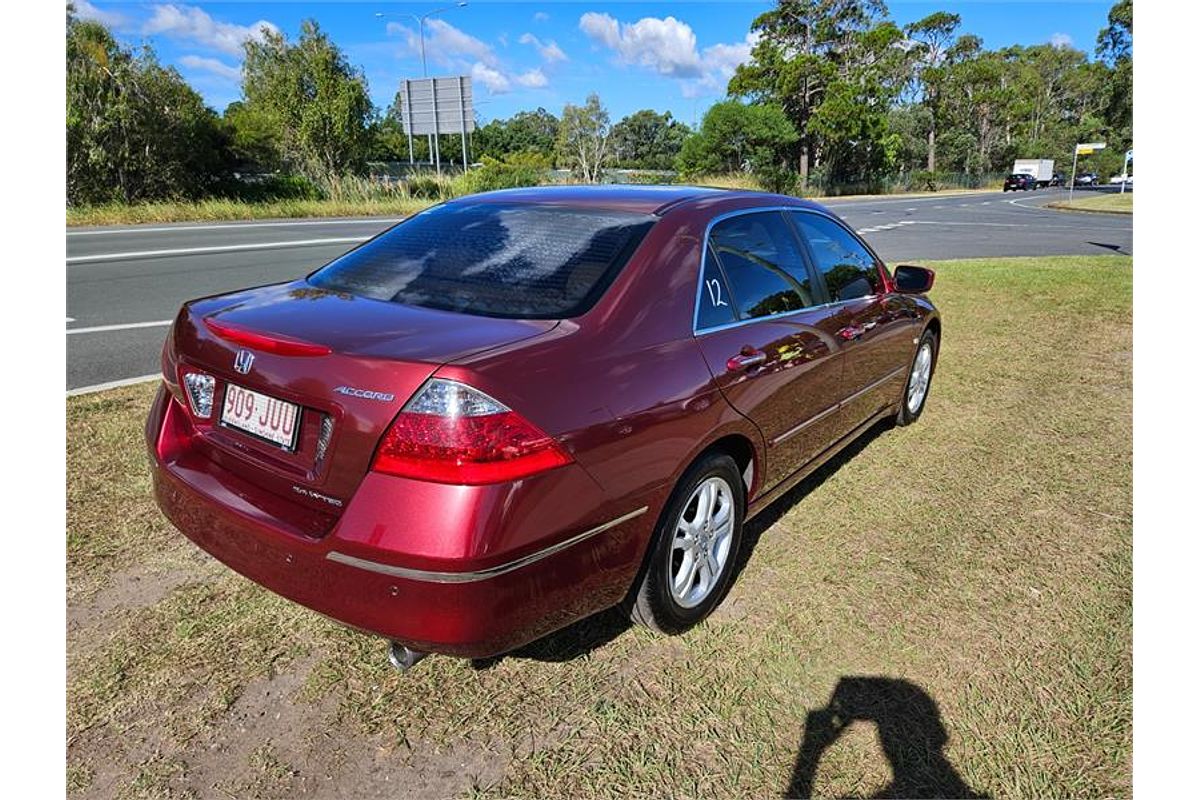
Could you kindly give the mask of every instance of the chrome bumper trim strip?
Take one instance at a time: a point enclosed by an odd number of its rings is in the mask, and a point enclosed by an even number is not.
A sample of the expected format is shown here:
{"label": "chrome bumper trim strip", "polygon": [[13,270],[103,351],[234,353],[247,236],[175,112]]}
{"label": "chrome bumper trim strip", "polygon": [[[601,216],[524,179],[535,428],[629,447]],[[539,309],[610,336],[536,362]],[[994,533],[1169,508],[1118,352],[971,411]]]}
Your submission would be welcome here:
{"label": "chrome bumper trim strip", "polygon": [[648,506],[644,506],[570,538],[515,560],[483,570],[458,572],[429,571],[396,566],[358,558],[335,551],[330,551],[325,558],[336,562],[381,574],[417,581],[446,584],[467,583],[489,579],[513,571],[551,556],[587,539],[648,512]]}

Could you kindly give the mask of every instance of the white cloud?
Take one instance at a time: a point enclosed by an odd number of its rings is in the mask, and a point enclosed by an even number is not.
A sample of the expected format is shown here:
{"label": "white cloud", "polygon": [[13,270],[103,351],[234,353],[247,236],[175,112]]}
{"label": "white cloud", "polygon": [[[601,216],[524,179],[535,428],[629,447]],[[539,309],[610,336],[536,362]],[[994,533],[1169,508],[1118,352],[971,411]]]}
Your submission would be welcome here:
{"label": "white cloud", "polygon": [[532,88],[542,88],[548,85],[548,79],[539,67],[518,75],[515,79],[517,83],[525,87]]}
{"label": "white cloud", "polygon": [[719,43],[705,48],[701,57],[705,73],[699,80],[684,82],[683,93],[685,97],[695,97],[703,94],[724,93],[726,87],[738,66],[749,61],[751,57],[751,52],[758,39],[757,32],[749,32],[742,42],[731,44]]}
{"label": "white cloud", "polygon": [[76,0],[75,5],[76,16],[80,19],[95,21],[112,28],[121,27],[126,23],[126,18],[118,12],[102,10],[94,6],[86,0]]}
{"label": "white cloud", "polygon": [[729,79],[739,65],[748,61],[758,34],[750,33],[740,42],[715,44],[698,51],[695,33],[688,24],[670,16],[662,18],[645,17],[633,23],[622,23],[607,13],[587,12],[580,17],[579,27],[594,42],[615,52],[620,62],[651,69],[661,75],[681,80],[683,94],[688,97],[723,91]]}
{"label": "white cloud", "polygon": [[[510,71],[497,55],[492,46],[442,20],[434,19],[426,23],[425,49],[427,58],[448,69],[470,74],[474,83],[482,85],[492,94],[503,94],[513,90],[513,84],[527,88],[542,88],[549,84],[548,78],[540,68],[517,74]],[[387,34],[404,37],[408,51],[414,55],[420,52],[420,31],[393,21],[387,25]],[[547,60],[552,60],[541,49],[547,46],[552,47],[562,59],[566,58],[553,42],[539,43],[539,50]],[[522,43],[529,43],[522,37]]]}
{"label": "white cloud", "polygon": [[483,84],[491,94],[502,94],[511,90],[511,84],[509,78],[500,71],[477,61],[471,68],[471,76],[473,81]]}
{"label": "white cloud", "polygon": [[567,57],[561,48],[552,40],[543,41],[531,33],[525,33],[519,38],[519,43],[533,46],[546,63],[553,63],[559,61],[566,61]]}
{"label": "white cloud", "polygon": [[241,81],[242,73],[240,65],[235,66],[227,64],[217,59],[193,55],[185,55],[179,58],[180,65],[195,70],[207,72],[220,78],[236,82]]}
{"label": "white cloud", "polygon": [[[452,66],[456,60],[465,59],[479,61],[489,66],[495,66],[498,60],[492,47],[483,41],[457,28],[444,20],[432,19],[426,22],[426,54],[443,65]],[[419,51],[420,41],[418,32],[399,26],[409,38],[410,48],[415,52]]]}
{"label": "white cloud", "polygon": [[1052,46],[1059,49],[1073,47],[1073,41],[1071,36],[1065,33],[1057,32],[1050,36],[1049,42]]}
{"label": "white cloud", "polygon": [[583,32],[595,41],[615,51],[622,62],[654,69],[660,75],[678,78],[700,78],[703,73],[694,32],[689,25],[670,16],[661,19],[648,16],[633,23],[620,23],[608,14],[588,12],[581,16],[579,26]]}
{"label": "white cloud", "polygon": [[153,16],[143,25],[142,33],[148,35],[163,34],[176,38],[184,39],[234,55],[241,55],[244,42],[250,39],[261,41],[265,31],[278,32],[278,27],[264,19],[247,26],[243,26],[215,20],[202,9],[188,5],[155,5]]}
{"label": "white cloud", "polygon": [[545,22],[550,19],[550,15],[545,12],[539,11],[533,14],[533,20],[536,22]]}

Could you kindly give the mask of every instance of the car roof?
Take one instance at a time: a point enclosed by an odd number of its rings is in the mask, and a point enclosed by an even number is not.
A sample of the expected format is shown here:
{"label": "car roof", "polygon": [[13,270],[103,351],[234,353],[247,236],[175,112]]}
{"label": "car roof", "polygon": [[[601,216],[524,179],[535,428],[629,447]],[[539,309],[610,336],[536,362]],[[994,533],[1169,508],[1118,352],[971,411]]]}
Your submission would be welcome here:
{"label": "car roof", "polygon": [[736,205],[792,205],[813,207],[823,210],[821,205],[808,200],[778,194],[705,186],[600,184],[591,185],[536,186],[476,194],[450,200],[445,205],[486,203],[528,205],[554,205],[647,213],[660,216],[668,210],[696,203],[725,205],[724,201],[737,201]]}
{"label": "car roof", "polygon": [[661,215],[668,209],[694,201],[713,200],[755,199],[769,205],[789,204],[812,205],[793,197],[757,192],[688,185],[573,185],[545,186],[502,190],[467,196],[450,201],[446,205],[465,203],[495,203],[533,205],[551,205],[628,211]]}

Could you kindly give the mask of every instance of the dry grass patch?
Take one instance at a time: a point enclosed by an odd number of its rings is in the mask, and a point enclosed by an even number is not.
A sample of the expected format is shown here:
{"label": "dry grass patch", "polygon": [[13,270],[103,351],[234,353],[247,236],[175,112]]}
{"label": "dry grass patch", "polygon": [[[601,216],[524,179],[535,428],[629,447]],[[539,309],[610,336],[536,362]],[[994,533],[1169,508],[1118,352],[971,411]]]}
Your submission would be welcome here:
{"label": "dry grass patch", "polygon": [[1061,202],[1051,203],[1050,206],[1067,210],[1101,212],[1124,214],[1133,214],[1133,195],[1131,191],[1123,193],[1106,193],[1075,200],[1071,202]]}
{"label": "dry grass patch", "polygon": [[[78,796],[358,796],[382,790],[414,796],[776,796],[805,787],[820,795],[867,795],[883,790],[929,795],[953,788],[994,796],[1129,796],[1131,705],[1131,261],[1119,256],[943,262],[933,294],[945,317],[944,344],[926,414],[915,427],[876,430],[753,523],[754,548],[726,603],[709,622],[683,637],[665,638],[627,627],[616,614],[603,614],[503,659],[478,664],[434,656],[403,676],[386,667],[383,644],[280,600],[199,555],[155,513],[145,473],[141,425],[153,388],[134,387],[68,400],[69,484],[68,577],[72,614],[93,610],[68,631],[68,778]],[[191,573],[131,605],[108,602],[134,575]]]}

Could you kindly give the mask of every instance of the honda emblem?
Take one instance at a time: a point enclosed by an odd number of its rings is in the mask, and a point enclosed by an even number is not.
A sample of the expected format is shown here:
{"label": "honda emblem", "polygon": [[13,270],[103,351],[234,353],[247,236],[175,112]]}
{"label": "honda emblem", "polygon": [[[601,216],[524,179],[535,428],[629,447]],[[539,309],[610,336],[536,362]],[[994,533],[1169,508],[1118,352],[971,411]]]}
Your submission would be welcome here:
{"label": "honda emblem", "polygon": [[242,349],[237,352],[234,363],[234,368],[237,373],[244,375],[248,374],[252,366],[254,359],[254,354],[248,350]]}

